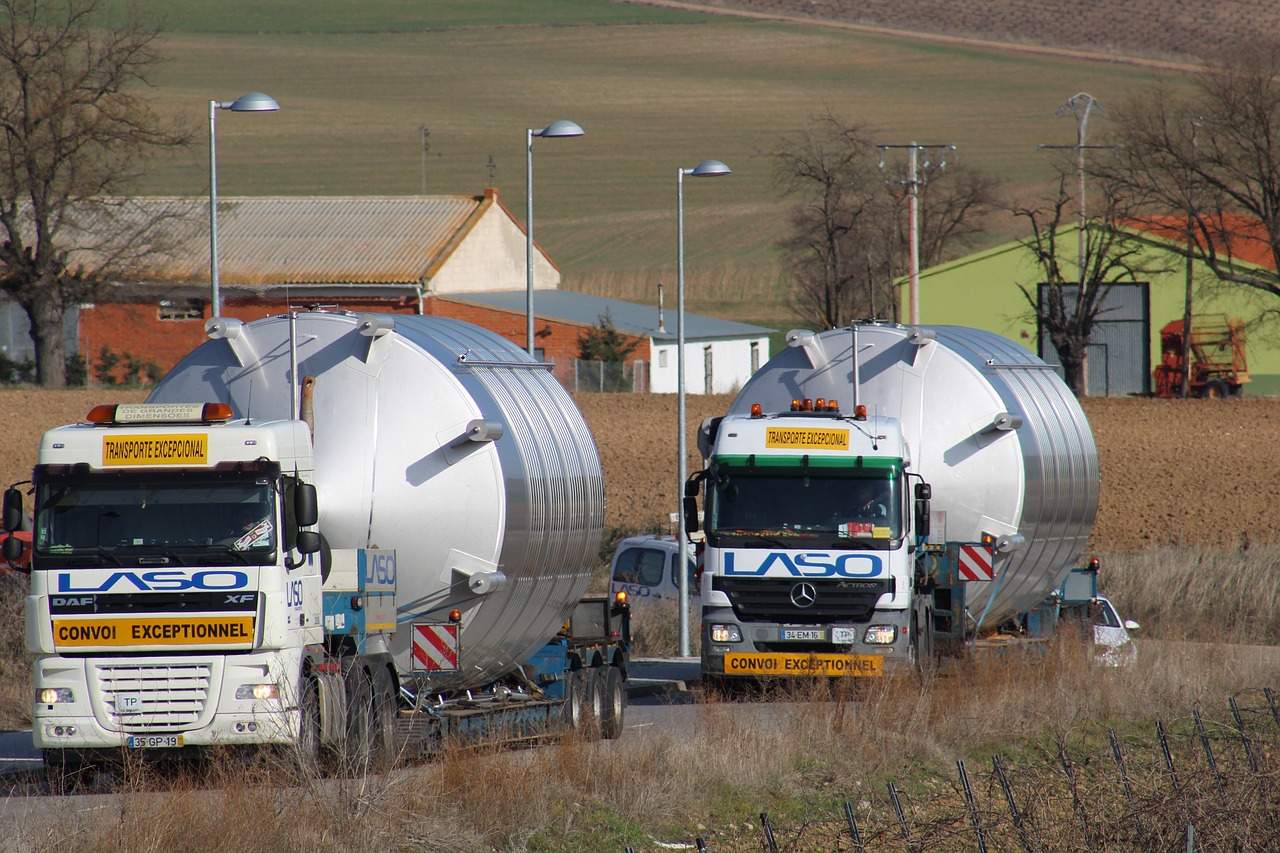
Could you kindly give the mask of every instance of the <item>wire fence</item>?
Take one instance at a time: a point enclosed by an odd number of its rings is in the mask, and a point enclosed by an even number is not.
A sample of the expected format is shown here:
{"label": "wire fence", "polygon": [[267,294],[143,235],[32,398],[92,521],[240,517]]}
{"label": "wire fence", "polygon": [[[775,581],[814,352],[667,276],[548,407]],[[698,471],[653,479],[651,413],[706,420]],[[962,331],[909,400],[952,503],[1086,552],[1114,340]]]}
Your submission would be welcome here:
{"label": "wire fence", "polygon": [[575,392],[621,393],[625,392],[644,393],[648,391],[647,363],[641,359],[628,362],[609,362],[594,360],[573,359],[565,365],[556,364],[555,375],[568,390]]}
{"label": "wire fence", "polygon": [[1043,853],[1062,851],[1280,851],[1280,712],[1272,689],[1246,690],[1229,697],[1219,719],[1208,719],[1199,707],[1182,719],[1156,720],[1148,731],[1093,727],[1058,736],[1050,745],[1031,748],[1016,756],[996,754],[974,766],[957,760],[954,776],[915,779],[901,789],[894,781],[863,787],[858,801],[846,800],[831,814],[798,822],[779,821],[766,812],[759,815],[759,833],[744,846],[697,839],[684,847],[712,853],[746,849],[780,853],[819,851],[909,851],[957,851]]}

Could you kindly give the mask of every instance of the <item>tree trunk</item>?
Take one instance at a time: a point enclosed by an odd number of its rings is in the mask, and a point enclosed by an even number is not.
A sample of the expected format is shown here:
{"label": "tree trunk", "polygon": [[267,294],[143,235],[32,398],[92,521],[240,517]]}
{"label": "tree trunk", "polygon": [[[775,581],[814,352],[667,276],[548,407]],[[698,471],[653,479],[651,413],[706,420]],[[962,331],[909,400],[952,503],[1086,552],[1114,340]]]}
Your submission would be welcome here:
{"label": "tree trunk", "polygon": [[32,305],[25,306],[31,326],[31,334],[36,349],[37,383],[44,388],[61,388],[66,386],[66,357],[63,334],[65,307],[56,293],[60,289],[55,285],[47,285],[38,289]]}

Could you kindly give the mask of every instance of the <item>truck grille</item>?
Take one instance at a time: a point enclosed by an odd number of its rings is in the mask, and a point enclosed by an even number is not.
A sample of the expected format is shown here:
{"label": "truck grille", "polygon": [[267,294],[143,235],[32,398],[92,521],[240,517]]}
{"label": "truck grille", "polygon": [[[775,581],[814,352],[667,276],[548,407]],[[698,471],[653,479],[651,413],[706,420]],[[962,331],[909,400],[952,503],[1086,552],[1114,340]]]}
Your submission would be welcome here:
{"label": "truck grille", "polygon": [[[792,624],[821,624],[835,622],[849,622],[860,623],[868,621],[875,605],[883,594],[895,592],[894,579],[872,580],[782,578],[733,578],[715,575],[712,588],[727,593],[737,619],[743,622],[772,622]],[[798,606],[793,597],[806,602],[804,591],[797,595],[797,585],[808,583],[814,602],[806,607]]]}
{"label": "truck grille", "polygon": [[[191,729],[201,717],[209,699],[212,670],[208,663],[189,663],[135,665],[125,664],[105,664],[96,666],[98,683],[106,710],[121,732],[149,732]],[[139,713],[119,714],[125,696],[136,697],[141,703]]]}

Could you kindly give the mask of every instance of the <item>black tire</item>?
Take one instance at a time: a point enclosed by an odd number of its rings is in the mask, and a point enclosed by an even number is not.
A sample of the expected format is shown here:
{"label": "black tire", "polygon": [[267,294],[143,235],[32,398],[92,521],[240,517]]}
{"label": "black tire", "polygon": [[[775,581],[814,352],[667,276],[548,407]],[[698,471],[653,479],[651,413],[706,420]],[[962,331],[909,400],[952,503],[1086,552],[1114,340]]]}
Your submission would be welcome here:
{"label": "black tire", "polygon": [[380,667],[374,676],[373,717],[371,731],[371,757],[373,768],[380,773],[393,767],[397,758],[396,725],[398,706],[394,678],[386,667]]}
{"label": "black tire", "polygon": [[621,672],[616,666],[603,667],[604,675],[602,683],[600,727],[602,738],[613,740],[619,737],[623,729],[627,699]]}
{"label": "black tire", "polygon": [[575,670],[570,673],[565,684],[565,714],[567,723],[570,729],[575,732],[583,732],[587,725],[588,701],[589,692],[588,685],[588,675],[586,670]]}
{"label": "black tire", "polygon": [[1228,395],[1228,388],[1226,383],[1221,380],[1215,379],[1207,382],[1202,391],[1202,396],[1206,398],[1215,399],[1225,399]]}
{"label": "black tire", "polygon": [[349,672],[346,680],[347,710],[343,744],[342,769],[349,775],[362,775],[369,772],[372,758],[372,736],[374,709],[372,682],[366,670],[360,666],[356,666]]}
{"label": "black tire", "polygon": [[300,680],[298,705],[299,711],[299,731],[296,746],[296,759],[299,770],[305,775],[314,777],[321,775],[323,754],[318,686],[312,677],[304,675]]}
{"label": "black tire", "polygon": [[76,754],[60,749],[47,749],[42,751],[45,776],[49,791],[53,795],[71,794],[91,788],[94,782],[95,772],[93,766],[82,764]]}
{"label": "black tire", "polygon": [[588,678],[586,678],[586,706],[595,725],[599,725],[600,720],[604,719],[604,667],[594,666],[588,672]]}

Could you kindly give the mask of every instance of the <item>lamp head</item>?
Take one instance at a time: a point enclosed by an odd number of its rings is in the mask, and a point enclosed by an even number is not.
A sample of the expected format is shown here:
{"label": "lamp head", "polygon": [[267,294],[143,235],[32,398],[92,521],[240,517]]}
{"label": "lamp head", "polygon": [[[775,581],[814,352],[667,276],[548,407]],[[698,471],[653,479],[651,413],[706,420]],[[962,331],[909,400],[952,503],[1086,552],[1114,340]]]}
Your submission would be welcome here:
{"label": "lamp head", "polygon": [[731,173],[730,169],[726,164],[718,160],[710,159],[703,161],[691,170],[687,170],[686,174],[695,177],[710,177],[727,175]]}
{"label": "lamp head", "polygon": [[229,104],[221,104],[221,108],[236,111],[276,111],[280,109],[279,104],[270,96],[260,92],[251,92],[241,96]]}
{"label": "lamp head", "polygon": [[575,137],[584,135],[585,131],[577,123],[567,120],[557,120],[541,130],[530,131],[533,136],[546,138],[565,137]]}

